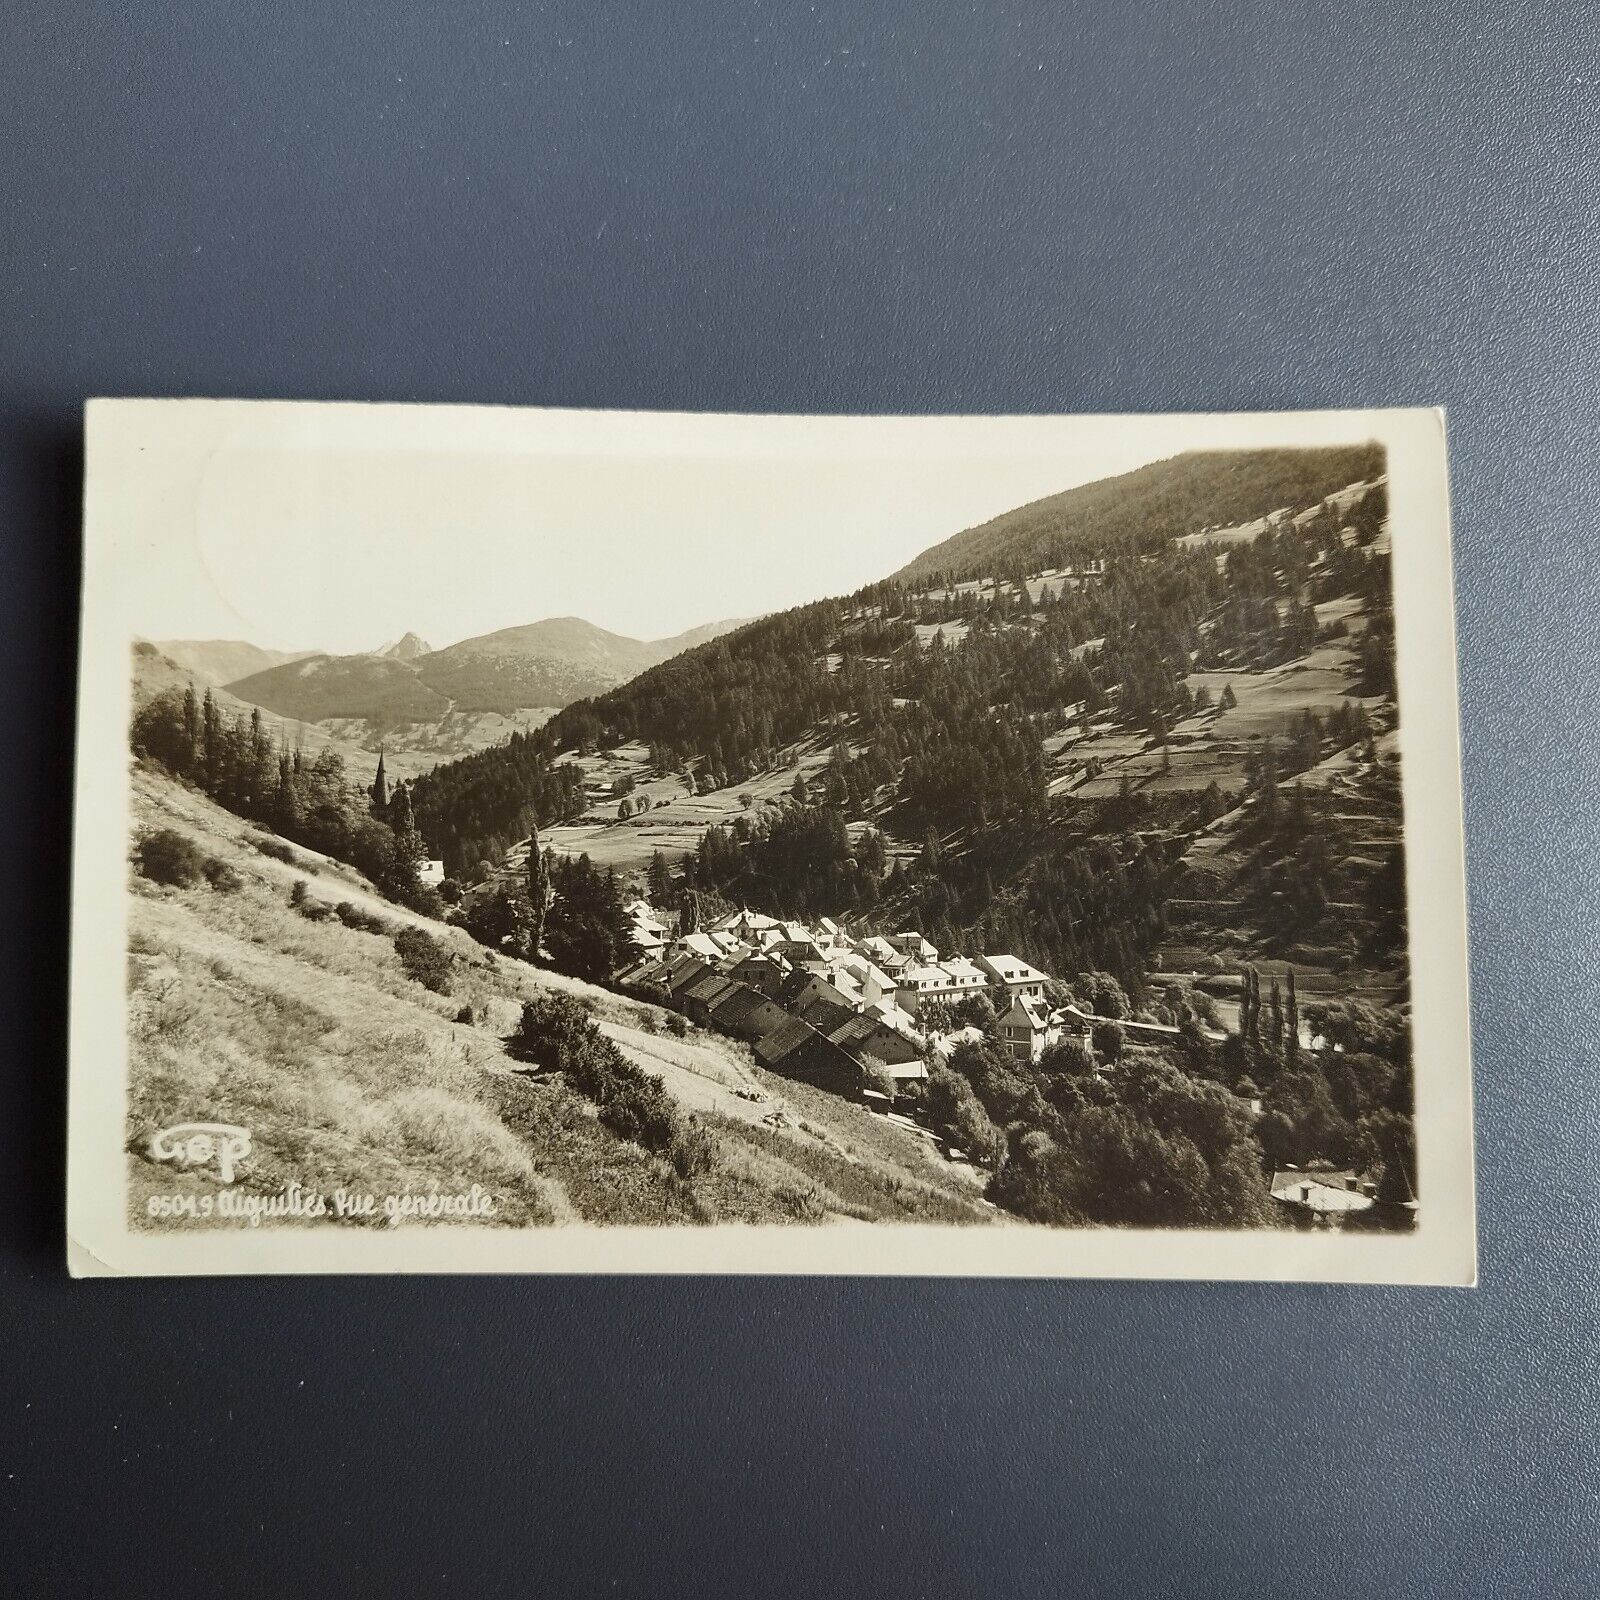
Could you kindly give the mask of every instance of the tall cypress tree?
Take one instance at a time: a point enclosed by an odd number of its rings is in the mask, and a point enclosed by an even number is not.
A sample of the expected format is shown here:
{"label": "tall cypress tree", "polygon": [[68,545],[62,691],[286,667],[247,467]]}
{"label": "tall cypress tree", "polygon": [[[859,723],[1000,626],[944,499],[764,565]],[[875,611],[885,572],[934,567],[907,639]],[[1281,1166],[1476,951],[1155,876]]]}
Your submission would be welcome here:
{"label": "tall cypress tree", "polygon": [[370,791],[373,813],[381,817],[387,812],[389,804],[389,794],[386,776],[383,746],[380,746],[380,755],[375,779]]}
{"label": "tall cypress tree", "polygon": [[222,755],[222,733],[220,712],[209,685],[203,697],[200,742],[204,785],[209,793],[214,793],[217,787]]}
{"label": "tall cypress tree", "polygon": [[530,910],[530,921],[528,933],[528,958],[535,961],[538,957],[543,937],[545,920],[551,897],[550,875],[540,844],[536,826],[529,840],[527,870],[527,894]]}
{"label": "tall cypress tree", "polygon": [[403,903],[411,903],[420,891],[419,864],[426,857],[426,848],[416,825],[409,794],[403,782],[396,785],[388,810],[386,819],[394,834],[395,850],[393,863],[384,875],[385,881],[380,885],[389,896]]}
{"label": "tall cypress tree", "polygon": [[1294,970],[1290,967],[1286,969],[1287,994],[1285,1050],[1287,1058],[1292,1065],[1297,1059],[1300,1045],[1299,1028],[1299,1018]]}
{"label": "tall cypress tree", "polygon": [[186,687],[183,701],[182,720],[187,757],[180,775],[186,775],[192,771],[200,748],[201,732],[200,711],[192,679]]}

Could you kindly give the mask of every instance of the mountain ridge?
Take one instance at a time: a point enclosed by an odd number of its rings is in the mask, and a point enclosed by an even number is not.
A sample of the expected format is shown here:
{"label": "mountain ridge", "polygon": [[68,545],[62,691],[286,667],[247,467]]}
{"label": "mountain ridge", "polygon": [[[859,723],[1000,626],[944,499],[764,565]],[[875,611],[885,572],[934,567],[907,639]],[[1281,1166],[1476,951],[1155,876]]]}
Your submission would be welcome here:
{"label": "mountain ridge", "polygon": [[281,651],[258,646],[247,641],[223,639],[149,640],[162,655],[194,675],[217,686],[315,654],[314,651]]}
{"label": "mountain ridge", "polygon": [[222,684],[232,695],[280,714],[314,722],[332,718],[363,718],[383,726],[433,721],[451,712],[504,714],[535,708],[554,709],[615,687],[645,669],[743,624],[744,618],[706,624],[677,635],[646,641],[611,632],[580,617],[564,616],[498,629],[433,651],[413,632],[373,653],[338,654],[314,652],[278,662]]}
{"label": "mountain ridge", "polygon": [[890,576],[892,581],[917,582],[944,575],[958,581],[971,577],[1038,572],[1080,559],[1145,553],[1211,525],[1244,523],[1285,507],[1309,505],[1347,484],[1376,477],[1384,471],[1382,448],[1371,443],[1348,446],[1298,449],[1190,451],[1031,501],[959,532],[926,549]]}

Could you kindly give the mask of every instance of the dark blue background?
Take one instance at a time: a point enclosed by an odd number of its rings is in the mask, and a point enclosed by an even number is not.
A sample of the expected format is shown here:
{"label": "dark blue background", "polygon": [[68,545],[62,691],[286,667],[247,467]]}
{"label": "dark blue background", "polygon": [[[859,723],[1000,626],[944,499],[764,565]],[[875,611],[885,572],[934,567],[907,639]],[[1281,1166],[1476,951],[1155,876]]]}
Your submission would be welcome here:
{"label": "dark blue background", "polygon": [[[1215,1595],[1593,1594],[1596,1562],[1596,755],[1597,18],[1594,7],[1216,0],[1185,4],[780,4],[12,5],[0,17],[0,511],[10,605],[0,640],[7,1042],[0,1092],[0,1590],[20,1595],[734,1593]],[[1477,1292],[956,1282],[460,1280],[70,1284],[61,1239],[66,860],[81,400],[102,392],[840,411],[1163,409],[1445,403],[1451,412],[1472,916],[1482,1248]]]}

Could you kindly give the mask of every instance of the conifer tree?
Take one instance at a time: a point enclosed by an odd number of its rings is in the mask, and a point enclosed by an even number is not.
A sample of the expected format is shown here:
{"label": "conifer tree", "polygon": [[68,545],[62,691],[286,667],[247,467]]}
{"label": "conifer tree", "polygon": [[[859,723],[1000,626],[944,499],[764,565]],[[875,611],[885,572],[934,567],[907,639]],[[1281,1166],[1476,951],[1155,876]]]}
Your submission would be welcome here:
{"label": "conifer tree", "polygon": [[535,961],[538,957],[543,937],[545,921],[551,898],[549,871],[535,826],[529,839],[527,873],[527,896],[529,904],[528,958]]}
{"label": "conifer tree", "polygon": [[670,865],[664,853],[658,850],[653,855],[648,869],[647,892],[651,903],[659,908],[666,907],[672,896],[672,882]]}
{"label": "conifer tree", "polygon": [[1294,970],[1290,966],[1286,971],[1287,992],[1285,1049],[1286,1057],[1291,1065],[1297,1060],[1300,1046],[1299,1027],[1299,1018]]}
{"label": "conifer tree", "polygon": [[200,748],[201,730],[200,711],[192,680],[186,688],[183,700],[182,720],[187,756],[184,772],[191,770]]}
{"label": "conifer tree", "polygon": [[376,776],[370,791],[372,802],[372,809],[375,815],[383,818],[389,807],[389,792],[387,783],[383,748],[381,746]]}
{"label": "conifer tree", "polygon": [[390,896],[405,903],[410,901],[420,890],[418,866],[426,857],[426,847],[416,826],[411,800],[406,785],[402,782],[395,787],[386,818],[394,834],[394,856],[392,868],[384,875],[387,881],[381,885]]}
{"label": "conifer tree", "polygon": [[222,755],[222,733],[220,711],[208,685],[203,698],[200,742],[201,750],[201,763],[206,786],[209,792],[215,792]]}

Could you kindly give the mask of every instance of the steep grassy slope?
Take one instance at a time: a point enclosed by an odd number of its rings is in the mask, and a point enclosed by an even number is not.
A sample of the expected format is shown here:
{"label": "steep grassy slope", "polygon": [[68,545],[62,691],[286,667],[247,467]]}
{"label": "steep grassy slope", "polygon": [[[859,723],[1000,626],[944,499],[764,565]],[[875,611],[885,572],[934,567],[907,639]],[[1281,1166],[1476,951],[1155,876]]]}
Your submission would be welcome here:
{"label": "steep grassy slope", "polygon": [[[255,1148],[234,1189],[267,1197],[292,1182],[325,1194],[342,1187],[373,1193],[465,1192],[475,1182],[494,1195],[497,1225],[818,1221],[836,1218],[989,1221],[969,1174],[944,1162],[919,1139],[829,1096],[808,1095],[758,1073],[744,1049],[710,1035],[664,1038],[661,1012],[491,954],[458,933],[383,903],[352,871],[296,848],[292,865],[260,852],[276,842],[165,777],[142,769],[134,775],[135,833],[171,828],[240,875],[237,889],[163,887],[133,876],[129,952],[130,1094],[128,1132],[131,1216],[136,1226],[196,1226],[192,1220],[150,1222],[146,1202],[152,1195],[215,1192],[215,1180],[152,1161],[146,1147],[154,1130],[187,1121],[235,1123],[250,1128]],[[505,1052],[523,1000],[554,988],[581,996],[623,1053],[650,1072],[714,1134],[717,1155],[709,1171],[681,1180],[666,1163],[601,1127],[593,1106],[554,1075],[538,1076]],[[450,994],[435,994],[407,976],[390,933],[408,922],[426,927],[450,952]],[[383,933],[307,917],[289,904],[297,878],[307,904],[341,905],[384,920]]]}

